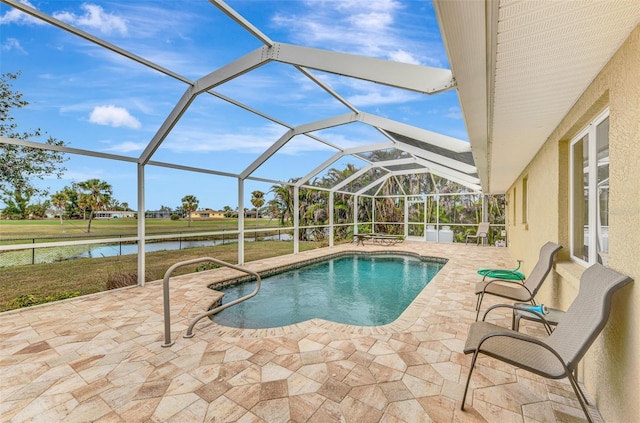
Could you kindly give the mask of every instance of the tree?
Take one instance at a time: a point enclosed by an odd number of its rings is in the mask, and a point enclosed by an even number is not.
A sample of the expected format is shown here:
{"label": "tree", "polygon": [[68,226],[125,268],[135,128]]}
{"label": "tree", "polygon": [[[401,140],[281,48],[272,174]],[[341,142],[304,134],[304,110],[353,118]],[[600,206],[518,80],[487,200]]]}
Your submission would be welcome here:
{"label": "tree", "polygon": [[258,219],[259,211],[260,208],[264,205],[265,201],[264,196],[264,192],[257,190],[256,190],[252,192],[252,196],[250,201],[255,208],[256,212],[256,220]]}
{"label": "tree", "polygon": [[[60,166],[66,159],[62,152],[9,144],[0,143],[0,199],[7,205],[14,216],[21,218],[26,218],[28,205],[33,197],[48,195],[48,189],[37,187],[34,183],[34,179],[43,179],[48,176],[55,176],[60,178],[66,169]],[[0,136],[25,141],[32,141],[46,133],[39,129],[20,133],[14,119],[9,113],[13,110],[28,106],[28,102],[22,99],[22,94],[11,89],[11,80],[16,80],[21,73],[6,73],[0,75]],[[45,143],[52,146],[63,146],[65,142],[49,137]]]}
{"label": "tree", "polygon": [[229,218],[233,216],[233,209],[229,206],[227,205],[223,207],[224,215],[227,218]]}
{"label": "tree", "polygon": [[195,196],[191,195],[186,195],[181,199],[182,203],[182,207],[184,210],[188,215],[188,227],[190,227],[191,221],[191,213],[197,210],[199,202],[199,201]]}
{"label": "tree", "polygon": [[111,185],[104,181],[97,179],[91,179],[77,184],[78,188],[82,190],[79,200],[79,206],[81,202],[88,210],[90,207],[89,223],[88,221],[87,233],[90,233],[92,220],[96,211],[103,210],[109,205],[112,199],[112,189]]}
{"label": "tree", "polygon": [[69,199],[65,191],[59,191],[52,195],[51,200],[54,207],[59,213],[61,226],[63,223],[63,217],[66,207],[67,203]]}
{"label": "tree", "polygon": [[[292,225],[293,223],[294,204],[293,197],[293,186],[282,184],[272,186],[271,191],[274,195],[273,203],[270,207],[278,210],[278,215],[282,226],[288,224]],[[292,180],[291,182],[296,182]]]}

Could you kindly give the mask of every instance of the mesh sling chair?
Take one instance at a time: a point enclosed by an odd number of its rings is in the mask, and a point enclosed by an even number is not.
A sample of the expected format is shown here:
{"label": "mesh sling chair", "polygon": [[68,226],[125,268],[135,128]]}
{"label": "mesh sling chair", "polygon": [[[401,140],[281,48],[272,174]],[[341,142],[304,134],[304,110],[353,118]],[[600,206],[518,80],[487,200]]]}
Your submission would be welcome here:
{"label": "mesh sling chair", "polygon": [[[595,340],[607,322],[610,313],[612,296],[615,292],[632,281],[628,276],[618,273],[599,264],[594,264],[582,273],[578,295],[560,320],[555,330],[546,338],[536,338],[483,321],[489,311],[488,309],[482,321],[473,323],[470,328],[467,340],[464,347],[464,354],[474,353],[460,409],[464,409],[466,397],[471,377],[478,355],[481,353],[544,377],[554,379],[568,378],[588,421],[593,422],[586,406],[588,402],[573,373],[576,369],[579,362]],[[514,308],[509,305],[496,305],[489,310],[501,307]]]}
{"label": "mesh sling chair", "polygon": [[548,242],[541,247],[538,261],[530,274],[523,283],[519,281],[500,279],[495,279],[488,281],[483,281],[476,284],[475,292],[478,297],[476,307],[477,314],[475,319],[477,320],[480,312],[480,308],[485,295],[488,294],[505,298],[520,302],[529,302],[535,305],[535,296],[551,270],[555,258],[558,252],[563,247],[552,242]]}
{"label": "mesh sling chair", "polygon": [[478,226],[477,230],[475,234],[467,234],[465,238],[465,244],[467,244],[470,239],[476,239],[476,246],[482,240],[484,246],[484,240],[488,241],[489,227],[489,222],[480,222]]}

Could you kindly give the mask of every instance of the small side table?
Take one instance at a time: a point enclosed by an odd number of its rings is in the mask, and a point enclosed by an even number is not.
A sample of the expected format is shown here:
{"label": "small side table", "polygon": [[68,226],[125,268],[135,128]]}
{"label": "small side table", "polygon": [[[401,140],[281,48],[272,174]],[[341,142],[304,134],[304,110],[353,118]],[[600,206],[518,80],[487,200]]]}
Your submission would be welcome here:
{"label": "small side table", "polygon": [[[513,309],[512,330],[517,331],[519,330],[519,324],[521,319],[524,319],[536,322],[542,322],[539,316],[534,313],[523,310]],[[552,308],[548,308],[548,314],[543,315],[550,325],[556,326],[563,315],[564,311]],[[519,307],[527,307],[532,305],[529,303],[515,303],[514,306]]]}

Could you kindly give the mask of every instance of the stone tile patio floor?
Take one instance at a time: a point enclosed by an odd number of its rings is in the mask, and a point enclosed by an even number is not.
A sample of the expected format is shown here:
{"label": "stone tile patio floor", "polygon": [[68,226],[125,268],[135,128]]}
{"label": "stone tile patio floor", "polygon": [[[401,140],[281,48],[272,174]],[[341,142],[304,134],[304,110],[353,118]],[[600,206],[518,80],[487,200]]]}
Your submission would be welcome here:
{"label": "stone tile patio floor", "polygon": [[[489,358],[481,358],[474,373],[465,411],[459,409],[471,357],[461,353],[469,325],[475,319],[473,286],[478,280],[476,269],[489,266],[510,267],[515,261],[504,248],[406,242],[392,247],[344,245],[249,263],[247,267],[257,271],[331,253],[349,250],[397,250],[450,259],[447,264],[396,322],[380,327],[355,327],[317,319],[283,328],[243,330],[220,326],[205,319],[196,325],[194,338],[182,338],[191,318],[207,309],[217,295],[205,285],[235,273],[227,268],[171,278],[171,308],[174,345],[163,349],[163,307],[161,282],[0,314],[1,375],[0,380],[1,418],[3,422],[41,421],[46,422],[352,422],[570,422],[586,420],[567,381],[550,381]],[[520,330],[542,334],[540,327],[525,321]],[[511,317],[506,313],[492,315],[508,328]],[[487,306],[500,301],[485,300]]]}

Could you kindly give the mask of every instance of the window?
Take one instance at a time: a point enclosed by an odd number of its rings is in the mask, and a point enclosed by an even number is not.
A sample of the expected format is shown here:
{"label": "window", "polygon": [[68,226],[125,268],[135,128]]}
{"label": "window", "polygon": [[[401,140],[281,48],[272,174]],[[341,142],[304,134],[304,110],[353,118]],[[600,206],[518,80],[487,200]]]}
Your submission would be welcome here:
{"label": "window", "polygon": [[516,213],[517,190],[515,186],[514,185],[513,194],[513,196],[511,204],[512,204],[512,221],[514,226],[517,224]]}
{"label": "window", "polygon": [[522,183],[522,218],[521,223],[526,224],[528,223],[528,176],[523,178]]}
{"label": "window", "polygon": [[608,261],[608,214],[609,180],[609,117],[608,110],[593,121],[571,141],[571,250],[571,254],[573,258],[586,264],[600,262],[606,265]]}

